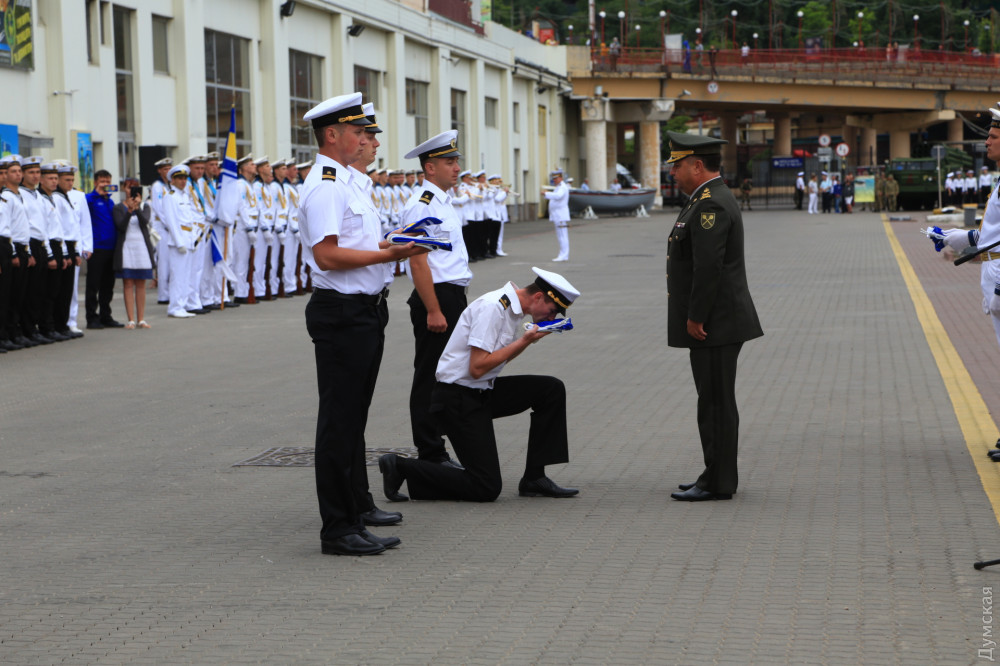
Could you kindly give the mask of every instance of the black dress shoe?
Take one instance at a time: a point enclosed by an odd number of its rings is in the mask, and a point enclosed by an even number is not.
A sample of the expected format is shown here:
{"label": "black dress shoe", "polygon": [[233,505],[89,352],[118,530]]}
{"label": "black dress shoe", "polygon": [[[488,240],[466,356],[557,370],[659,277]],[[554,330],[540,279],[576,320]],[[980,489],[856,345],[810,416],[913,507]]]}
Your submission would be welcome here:
{"label": "black dress shoe", "polygon": [[570,497],[578,494],[580,490],[573,488],[564,488],[559,486],[545,475],[538,479],[530,481],[522,478],[518,487],[519,495],[526,497],[534,497],[543,496],[557,498]]}
{"label": "black dress shoe", "polygon": [[45,345],[52,344],[56,341],[39,332],[34,333],[30,338],[38,344]]}
{"label": "black dress shoe", "polygon": [[386,549],[394,548],[402,543],[400,538],[394,536],[386,537],[379,537],[366,529],[363,529],[360,534],[366,540],[373,544],[381,546]]}
{"label": "black dress shoe", "polygon": [[158,300],[157,303],[159,305],[167,305],[169,304],[169,300]]}
{"label": "black dress shoe", "polygon": [[1000,462],[1000,453],[996,454],[992,454],[988,457],[994,462]]}
{"label": "black dress shoe", "polygon": [[224,303],[226,309],[227,308],[238,308],[240,305],[240,303],[236,301],[228,301]]}
{"label": "black dress shoe", "polygon": [[1000,449],[995,448],[988,451],[987,455],[989,456],[987,457],[992,457],[996,455],[1000,455]]}
{"label": "black dress shoe", "polygon": [[678,484],[678,488],[682,491],[686,491],[696,486],[696,483],[681,483],[683,484]]}
{"label": "black dress shoe", "polygon": [[322,554],[337,555],[358,556],[373,555],[381,553],[385,550],[384,546],[374,543],[365,538],[360,534],[349,534],[330,540],[322,540]]}
{"label": "black dress shoe", "polygon": [[26,348],[37,346],[37,343],[29,339],[23,335],[15,337],[12,341]]}
{"label": "black dress shoe", "polygon": [[67,329],[59,332],[71,339],[75,339],[84,337],[84,334],[81,332],[77,333],[69,329]]}
{"label": "black dress shoe", "polygon": [[93,330],[97,330],[104,329],[105,325],[100,322],[95,321],[87,323],[87,329]]}
{"label": "black dress shoe", "polygon": [[22,346],[15,343],[9,340],[0,340],[0,347],[4,352],[9,351],[15,351],[23,348]]}
{"label": "black dress shoe", "polygon": [[210,311],[206,309],[202,308],[198,308],[200,309],[188,310],[186,312],[197,315],[201,315],[208,314]]}
{"label": "black dress shoe", "polygon": [[121,323],[113,319],[109,319],[105,320],[101,320],[101,324],[106,328],[124,328],[124,324]]}
{"label": "black dress shoe", "polygon": [[715,493],[703,490],[695,486],[684,491],[672,493],[671,498],[681,501],[689,501],[693,502],[698,501],[727,500],[732,499],[732,493]]}
{"label": "black dress shoe", "polygon": [[403,517],[400,512],[387,512],[376,507],[371,510],[361,514],[364,525],[369,526],[385,526],[394,525],[400,523]]}
{"label": "black dress shoe", "polygon": [[398,457],[394,454],[384,454],[379,459],[379,469],[383,476],[383,490],[387,499],[394,502],[408,501],[408,496],[398,492],[405,478],[398,469]]}
{"label": "black dress shoe", "polygon": [[45,334],[47,337],[55,341],[60,342],[69,340],[70,338],[56,331],[47,331]]}
{"label": "black dress shoe", "polygon": [[237,305],[247,303],[247,298],[245,297],[236,297],[233,299],[233,303]]}
{"label": "black dress shoe", "polygon": [[205,305],[203,309],[206,309],[212,311],[220,310],[221,306],[218,304],[207,304],[209,305]]}

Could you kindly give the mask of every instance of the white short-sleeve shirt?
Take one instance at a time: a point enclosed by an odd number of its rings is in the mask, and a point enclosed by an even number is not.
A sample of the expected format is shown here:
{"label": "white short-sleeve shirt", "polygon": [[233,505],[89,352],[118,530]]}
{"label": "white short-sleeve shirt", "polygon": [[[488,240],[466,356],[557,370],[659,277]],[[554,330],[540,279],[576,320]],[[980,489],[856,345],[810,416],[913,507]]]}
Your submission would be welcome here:
{"label": "white short-sleeve shirt", "polygon": [[359,250],[378,251],[381,238],[381,224],[371,205],[361,200],[358,190],[351,185],[352,174],[349,168],[322,154],[317,154],[315,162],[302,187],[299,218],[303,257],[311,268],[313,285],[320,288],[332,289],[345,294],[377,294],[385,287],[385,266],[378,264],[343,270],[322,270],[317,266],[312,248],[329,236],[336,236],[339,247]]}
{"label": "white short-sleeve shirt", "polygon": [[474,301],[464,310],[439,360],[436,371],[436,381],[455,384],[478,389],[492,389],[495,380],[507,363],[502,363],[477,379],[471,376],[469,368],[471,349],[475,347],[491,353],[512,343],[518,337],[518,330],[524,317],[516,291],[518,286],[509,281],[503,288],[485,294]]}
{"label": "white short-sleeve shirt", "polygon": [[434,283],[450,283],[465,287],[470,284],[473,274],[469,267],[469,255],[463,239],[461,221],[451,202],[451,197],[429,181],[425,181],[424,188],[410,198],[402,214],[401,224],[405,225],[413,223],[427,217],[434,217],[441,220],[442,224],[432,226],[428,230],[431,235],[447,235],[452,245],[452,251],[435,251],[426,255]]}

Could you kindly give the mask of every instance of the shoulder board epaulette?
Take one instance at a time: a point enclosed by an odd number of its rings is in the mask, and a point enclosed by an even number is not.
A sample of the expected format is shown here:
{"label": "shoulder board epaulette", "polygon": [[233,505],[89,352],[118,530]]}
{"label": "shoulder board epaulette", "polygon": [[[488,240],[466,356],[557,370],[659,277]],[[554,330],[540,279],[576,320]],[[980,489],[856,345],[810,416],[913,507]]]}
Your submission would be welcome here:
{"label": "shoulder board epaulette", "polygon": [[711,198],[711,196],[709,188],[705,188],[702,193],[699,199],[700,200],[707,199]]}
{"label": "shoulder board epaulette", "polygon": [[336,181],[336,171],[335,167],[329,166],[324,166],[322,170],[322,180],[326,181],[328,180],[334,182]]}
{"label": "shoulder board epaulette", "polygon": [[506,294],[502,294],[499,300],[503,306],[505,310],[510,308],[511,302],[509,298]]}
{"label": "shoulder board epaulette", "polygon": [[420,198],[419,201],[424,204],[429,204],[432,200],[434,196],[433,192],[428,190],[423,193]]}

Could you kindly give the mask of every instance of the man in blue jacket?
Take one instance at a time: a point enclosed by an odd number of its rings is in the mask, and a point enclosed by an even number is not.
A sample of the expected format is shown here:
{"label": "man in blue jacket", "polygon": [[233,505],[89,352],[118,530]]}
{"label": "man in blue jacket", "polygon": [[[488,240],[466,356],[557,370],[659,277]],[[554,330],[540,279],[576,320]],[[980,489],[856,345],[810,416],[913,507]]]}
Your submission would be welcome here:
{"label": "man in blue jacket", "polygon": [[111,212],[115,204],[108,190],[112,180],[109,172],[103,169],[95,172],[95,189],[86,196],[91,219],[93,234],[93,252],[87,263],[86,290],[86,316],[88,329],[116,328],[124,326],[112,318],[111,307],[115,278],[113,267],[114,252],[117,239],[117,231],[113,222]]}

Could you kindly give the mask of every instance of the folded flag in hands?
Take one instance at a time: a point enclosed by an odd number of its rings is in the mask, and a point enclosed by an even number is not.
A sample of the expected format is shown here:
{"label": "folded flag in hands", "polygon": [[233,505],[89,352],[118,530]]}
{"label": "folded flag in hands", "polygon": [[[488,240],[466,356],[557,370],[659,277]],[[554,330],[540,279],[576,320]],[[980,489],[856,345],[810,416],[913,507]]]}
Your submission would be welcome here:
{"label": "folded flag in hands", "polygon": [[532,330],[536,327],[540,332],[551,332],[560,333],[574,329],[571,318],[560,319],[543,321],[533,323],[529,322],[525,323],[524,327],[526,331]]}
{"label": "folded flag in hands", "polygon": [[936,226],[932,227],[929,227],[920,231],[932,241],[937,252],[941,252],[945,246],[945,236],[940,228]]}
{"label": "folded flag in hands", "polygon": [[452,251],[453,247],[451,243],[445,239],[428,236],[412,236],[400,233],[391,232],[384,238],[390,243],[396,245],[405,245],[412,243],[419,247],[423,247],[432,250],[437,250]]}
{"label": "folded flag in hands", "polygon": [[388,240],[390,235],[397,234],[412,234],[420,236],[430,236],[426,227],[442,224],[442,220],[434,217],[427,217],[402,227],[393,230],[385,234],[384,238]]}

